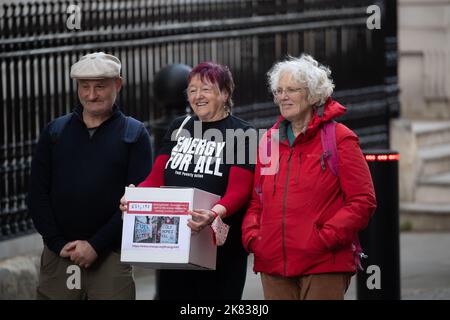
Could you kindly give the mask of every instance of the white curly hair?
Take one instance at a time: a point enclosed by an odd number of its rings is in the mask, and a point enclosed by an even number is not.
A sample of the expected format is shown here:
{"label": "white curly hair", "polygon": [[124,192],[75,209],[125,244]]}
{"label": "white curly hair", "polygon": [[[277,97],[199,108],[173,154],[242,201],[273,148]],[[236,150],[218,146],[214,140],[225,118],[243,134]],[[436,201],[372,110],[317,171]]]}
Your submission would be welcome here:
{"label": "white curly hair", "polygon": [[315,106],[321,106],[333,92],[334,86],[332,79],[330,78],[331,70],[327,67],[318,63],[311,55],[303,54],[298,58],[296,57],[288,56],[287,60],[276,63],[267,73],[269,85],[272,92],[273,92],[277,89],[279,80],[283,74],[291,74],[294,80],[301,84],[306,86],[308,94],[307,99],[309,103]]}

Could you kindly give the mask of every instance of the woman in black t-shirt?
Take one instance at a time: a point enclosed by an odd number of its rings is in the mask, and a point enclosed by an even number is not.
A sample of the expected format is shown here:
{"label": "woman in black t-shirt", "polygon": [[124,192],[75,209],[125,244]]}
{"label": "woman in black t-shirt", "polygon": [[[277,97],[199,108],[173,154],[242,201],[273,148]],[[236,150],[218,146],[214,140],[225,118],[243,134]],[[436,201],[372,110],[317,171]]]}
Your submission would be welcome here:
{"label": "woman in black t-shirt", "polygon": [[[232,97],[234,86],[231,74],[227,67],[210,62],[204,62],[195,67],[189,75],[187,92],[188,100],[195,115],[181,117],[174,120],[166,134],[150,174],[138,187],[176,186],[197,188],[222,196],[221,200],[211,208],[197,209],[191,212],[193,218],[188,220],[188,226],[196,233],[209,226],[218,215],[230,228],[225,244],[218,247],[216,271],[170,270],[160,270],[157,274],[157,298],[162,300],[175,299],[241,299],[247,271],[247,254],[242,245],[241,238],[241,223],[251,193],[253,174],[253,166],[250,160],[256,159],[256,155],[250,155],[250,140],[256,142],[256,132],[250,124],[239,118],[231,115]],[[121,210],[126,212],[126,201],[121,200]]]}

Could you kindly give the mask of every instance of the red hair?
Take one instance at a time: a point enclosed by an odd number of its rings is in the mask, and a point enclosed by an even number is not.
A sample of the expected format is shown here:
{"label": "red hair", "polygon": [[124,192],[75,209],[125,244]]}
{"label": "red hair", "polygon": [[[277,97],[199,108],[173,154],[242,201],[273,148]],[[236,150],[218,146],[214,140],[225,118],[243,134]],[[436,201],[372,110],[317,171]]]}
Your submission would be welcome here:
{"label": "red hair", "polygon": [[202,81],[207,80],[207,81],[217,85],[220,91],[225,91],[228,95],[225,105],[230,112],[233,105],[232,96],[235,87],[231,72],[228,67],[223,65],[212,62],[202,62],[193,68],[188,77],[188,83],[196,76],[198,75]]}

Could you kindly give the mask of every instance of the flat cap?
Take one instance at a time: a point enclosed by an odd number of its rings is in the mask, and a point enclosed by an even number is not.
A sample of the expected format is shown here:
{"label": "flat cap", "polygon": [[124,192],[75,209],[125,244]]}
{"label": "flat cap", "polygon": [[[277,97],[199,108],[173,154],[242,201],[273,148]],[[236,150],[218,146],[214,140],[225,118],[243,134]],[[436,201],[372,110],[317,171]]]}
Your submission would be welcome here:
{"label": "flat cap", "polygon": [[84,55],[79,61],[72,65],[70,74],[71,78],[76,79],[94,79],[111,78],[115,78],[120,77],[121,65],[120,60],[116,57],[112,55],[101,52],[97,52]]}

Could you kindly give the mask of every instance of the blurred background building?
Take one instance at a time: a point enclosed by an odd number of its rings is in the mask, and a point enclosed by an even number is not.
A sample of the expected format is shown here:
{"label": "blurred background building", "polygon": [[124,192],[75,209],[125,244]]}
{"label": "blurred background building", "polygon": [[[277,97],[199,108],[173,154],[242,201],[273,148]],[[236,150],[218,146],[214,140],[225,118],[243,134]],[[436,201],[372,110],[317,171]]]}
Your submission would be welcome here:
{"label": "blurred background building", "polygon": [[400,175],[401,218],[404,226],[417,229],[438,230],[450,230],[450,0],[431,0],[427,1],[411,0],[398,0],[399,74],[401,109],[401,118],[392,122],[392,147],[400,150]]}

